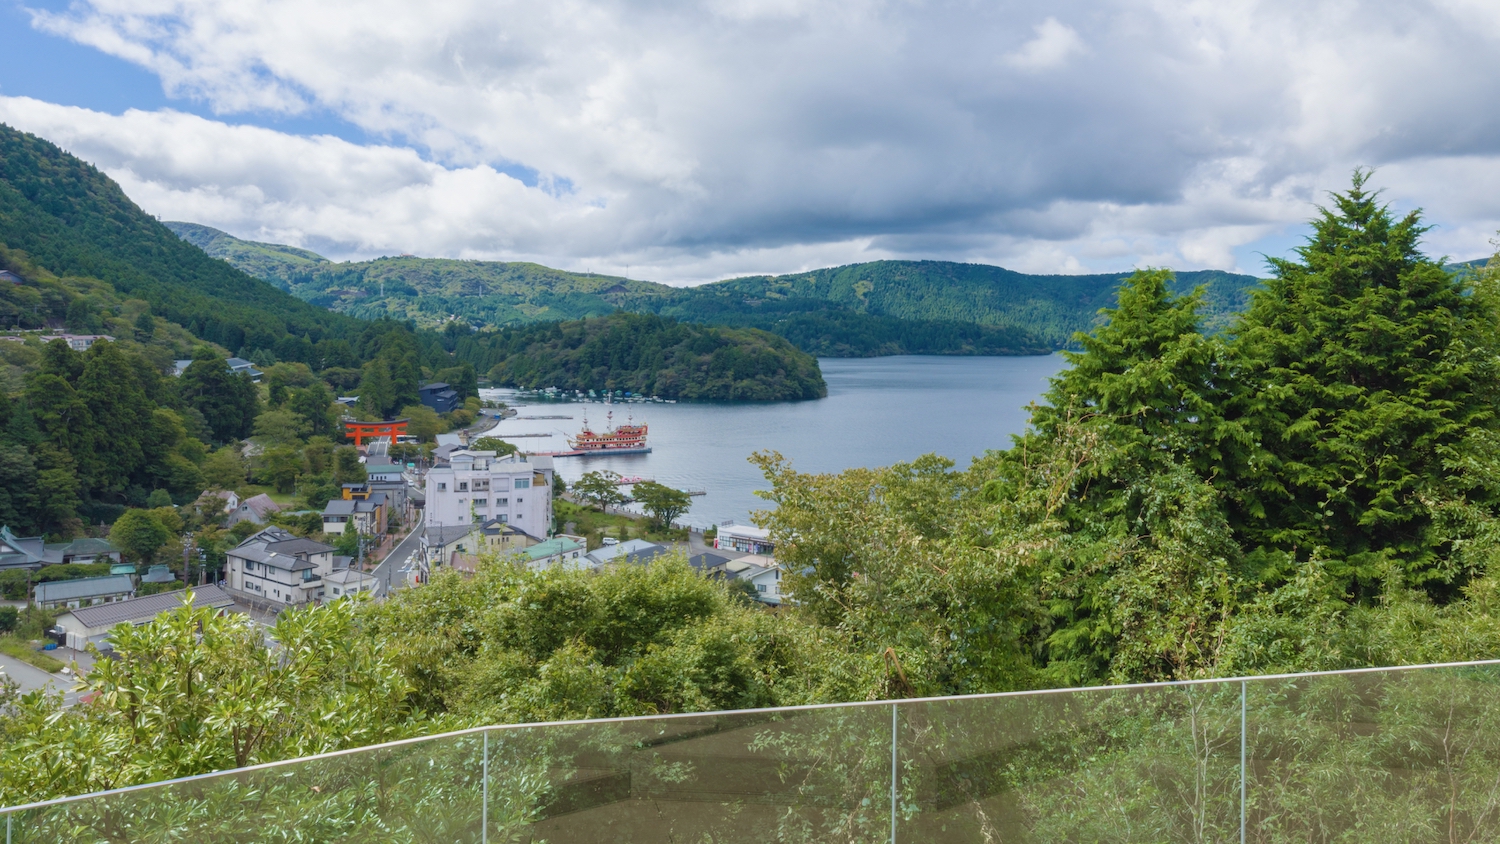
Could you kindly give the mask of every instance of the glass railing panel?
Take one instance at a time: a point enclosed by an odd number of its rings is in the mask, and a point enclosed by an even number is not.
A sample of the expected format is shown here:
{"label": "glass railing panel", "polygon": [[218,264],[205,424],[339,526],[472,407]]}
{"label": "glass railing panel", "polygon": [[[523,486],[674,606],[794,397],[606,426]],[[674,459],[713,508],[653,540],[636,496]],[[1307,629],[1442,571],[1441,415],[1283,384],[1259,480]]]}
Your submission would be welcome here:
{"label": "glass railing panel", "polygon": [[899,842],[938,841],[956,844],[1000,842],[1213,842],[1239,840],[1240,686],[1213,685],[1107,689],[904,703],[899,705]]}
{"label": "glass railing panel", "polygon": [[292,842],[451,842],[480,840],[482,811],[482,735],[472,734],[397,745],[257,769],[248,769],[120,793],[108,794],[17,813],[10,820],[10,844],[116,844],[120,842]]}
{"label": "glass railing panel", "polygon": [[490,730],[491,772],[488,809],[490,841],[545,841],[551,844],[678,842],[756,843],[888,842],[890,837],[891,733],[890,707],[856,707],[698,715],[682,718]]}
{"label": "glass railing panel", "polygon": [[1254,842],[1500,842],[1500,666],[1484,665],[1301,676],[1290,678],[1247,681],[1247,840]]}

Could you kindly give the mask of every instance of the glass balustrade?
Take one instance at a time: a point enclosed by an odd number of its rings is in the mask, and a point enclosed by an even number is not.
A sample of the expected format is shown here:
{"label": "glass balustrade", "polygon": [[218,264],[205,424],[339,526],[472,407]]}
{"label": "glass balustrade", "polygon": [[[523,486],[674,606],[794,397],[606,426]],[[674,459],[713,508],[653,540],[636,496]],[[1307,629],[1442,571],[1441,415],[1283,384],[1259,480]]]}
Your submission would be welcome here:
{"label": "glass balustrade", "polygon": [[1471,664],[582,722],[485,728],[0,811],[6,842],[500,842],[566,844],[617,842],[963,842],[1500,842],[1500,663]]}

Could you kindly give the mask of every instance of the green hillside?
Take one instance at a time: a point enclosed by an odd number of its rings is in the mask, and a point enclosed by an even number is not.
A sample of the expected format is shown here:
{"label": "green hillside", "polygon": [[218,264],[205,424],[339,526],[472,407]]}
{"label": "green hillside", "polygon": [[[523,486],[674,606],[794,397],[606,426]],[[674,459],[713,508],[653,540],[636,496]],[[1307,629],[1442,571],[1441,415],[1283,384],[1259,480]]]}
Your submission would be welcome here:
{"label": "green hillside", "polygon": [[[208,227],[187,223],[167,223],[175,232],[213,255],[322,307],[365,318],[394,317],[433,327],[456,318],[486,328],[601,316],[619,309],[664,315],[679,321],[763,329],[787,338],[802,350],[819,355],[846,357],[898,354],[1038,354],[1069,345],[1073,334],[1097,324],[1099,309],[1113,305],[1116,288],[1130,273],[1083,275],[1030,275],[992,266],[935,261],[877,261],[790,275],[737,278],[690,288],[552,269],[536,264],[400,257],[334,264],[307,250],[241,240]],[[1173,288],[1176,293],[1205,285],[1205,327],[1214,331],[1248,303],[1248,292],[1259,283],[1254,277],[1214,271],[1181,272]]]}
{"label": "green hillside", "polygon": [[[1050,350],[1069,344],[1073,334],[1097,324],[1099,309],[1113,306],[1117,288],[1131,273],[1084,275],[1029,275],[993,266],[935,261],[877,261],[784,276],[764,276],[733,279],[647,298],[622,297],[621,305],[691,321],[753,326],[772,330],[790,314],[820,307],[825,314],[853,313],[940,325],[969,323],[1027,334]],[[1219,329],[1229,316],[1249,305],[1249,291],[1259,283],[1255,277],[1212,271],[1178,273],[1173,292],[1187,292],[1202,284],[1206,289],[1204,320],[1209,330]]]}
{"label": "green hillside", "polygon": [[[211,227],[185,222],[164,222],[165,226],[184,240],[198,247],[211,256],[228,262],[250,275],[277,284],[278,274],[288,267],[305,267],[330,263],[327,259],[312,251],[290,246],[241,240]],[[276,285],[287,290],[285,282]]]}
{"label": "green hillside", "polygon": [[651,314],[616,313],[600,318],[529,325],[476,334],[458,339],[454,357],[489,375],[497,385],[539,388],[553,386],[566,390],[617,390],[671,398],[707,400],[798,400],[824,397],[828,392],[816,360],[779,337],[759,330],[685,324]]}
{"label": "green hillside", "polygon": [[410,319],[430,328],[458,318],[480,326],[502,326],[600,316],[615,312],[620,295],[653,296],[671,292],[672,287],[611,276],[569,272],[523,262],[491,262],[400,256],[361,262],[334,263],[310,251],[287,246],[243,240],[213,228],[192,223],[169,222],[164,225],[209,254],[315,305],[357,317]]}
{"label": "green hillside", "polygon": [[230,348],[288,348],[286,341],[317,343],[323,337],[351,335],[359,330],[359,323],[302,301],[211,256],[181,239],[133,203],[114,182],[92,166],[43,139],[0,125],[0,243],[59,277],[89,277],[110,284],[121,296],[147,301],[154,314],[191,330],[195,335]]}

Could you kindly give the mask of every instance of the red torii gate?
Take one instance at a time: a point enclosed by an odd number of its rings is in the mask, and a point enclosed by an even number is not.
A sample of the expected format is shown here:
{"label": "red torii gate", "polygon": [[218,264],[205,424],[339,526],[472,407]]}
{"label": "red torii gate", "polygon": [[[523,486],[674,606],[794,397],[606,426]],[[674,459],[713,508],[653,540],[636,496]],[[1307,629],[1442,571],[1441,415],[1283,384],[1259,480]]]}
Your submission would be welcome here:
{"label": "red torii gate", "polygon": [[363,445],[365,441],[386,438],[393,444],[397,441],[398,436],[405,435],[408,419],[403,418],[378,422],[345,421],[346,437],[351,438],[356,446]]}

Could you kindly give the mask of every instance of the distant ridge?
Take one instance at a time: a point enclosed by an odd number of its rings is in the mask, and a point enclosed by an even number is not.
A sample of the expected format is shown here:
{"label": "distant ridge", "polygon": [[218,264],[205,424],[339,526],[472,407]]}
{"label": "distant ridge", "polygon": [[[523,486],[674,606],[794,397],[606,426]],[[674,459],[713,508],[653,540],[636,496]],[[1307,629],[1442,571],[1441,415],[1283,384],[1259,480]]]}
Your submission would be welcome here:
{"label": "distant ridge", "polygon": [[[601,316],[620,310],[657,314],[695,323],[761,328],[787,338],[799,348],[818,355],[851,357],[896,354],[1041,354],[1068,346],[1076,331],[1086,331],[1097,322],[1099,309],[1112,306],[1117,286],[1130,272],[1083,275],[1031,275],[993,266],[939,261],[876,261],[789,275],[742,277],[684,289],[613,276],[559,270],[532,263],[398,257],[336,264],[308,250],[243,240],[206,226],[176,222],[165,224],[202,249],[305,300],[336,311],[365,318],[392,317],[435,327],[456,318],[484,328]],[[1204,320],[1210,329],[1222,328],[1247,302],[1258,278],[1213,270],[1178,273],[1176,292],[1205,287]]]}

